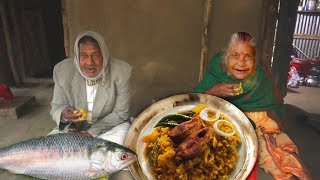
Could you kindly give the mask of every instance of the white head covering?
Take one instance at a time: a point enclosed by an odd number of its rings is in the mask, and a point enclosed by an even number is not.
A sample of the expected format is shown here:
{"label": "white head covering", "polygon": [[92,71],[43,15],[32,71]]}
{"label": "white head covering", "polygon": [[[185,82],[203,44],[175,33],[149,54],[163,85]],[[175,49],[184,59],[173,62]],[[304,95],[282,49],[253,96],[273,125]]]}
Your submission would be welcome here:
{"label": "white head covering", "polygon": [[[75,66],[83,78],[84,78],[89,81],[96,81],[102,79],[102,83],[106,82],[105,81],[105,74],[108,72],[109,68],[109,58],[110,58],[108,49],[105,42],[104,38],[99,34],[95,32],[91,31],[87,31],[78,35],[78,36],[76,39],[74,46],[74,55],[75,53],[74,62]],[[95,77],[89,77],[85,75],[82,71],[80,67],[79,60],[79,46],[78,44],[80,39],[85,36],[89,36],[97,40],[103,59],[102,69],[101,70],[99,74]]]}

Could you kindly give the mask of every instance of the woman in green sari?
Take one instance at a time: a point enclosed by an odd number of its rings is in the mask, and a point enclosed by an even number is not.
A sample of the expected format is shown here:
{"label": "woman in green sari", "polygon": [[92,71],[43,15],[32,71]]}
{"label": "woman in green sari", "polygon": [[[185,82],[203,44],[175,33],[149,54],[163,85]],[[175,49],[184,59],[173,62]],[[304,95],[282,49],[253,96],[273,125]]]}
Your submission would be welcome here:
{"label": "woman in green sari", "polygon": [[272,79],[270,71],[260,62],[256,61],[255,42],[253,36],[244,32],[237,32],[232,35],[228,48],[225,53],[217,53],[211,60],[209,68],[205,74],[203,79],[192,92],[197,93],[203,93],[221,97],[235,105],[240,109],[255,123],[259,146],[259,166],[264,169],[267,173],[271,173],[275,179],[289,179],[293,178],[304,179],[311,179],[308,171],[298,156],[298,150],[293,142],[281,129],[280,123],[284,118],[283,100],[280,96]]}

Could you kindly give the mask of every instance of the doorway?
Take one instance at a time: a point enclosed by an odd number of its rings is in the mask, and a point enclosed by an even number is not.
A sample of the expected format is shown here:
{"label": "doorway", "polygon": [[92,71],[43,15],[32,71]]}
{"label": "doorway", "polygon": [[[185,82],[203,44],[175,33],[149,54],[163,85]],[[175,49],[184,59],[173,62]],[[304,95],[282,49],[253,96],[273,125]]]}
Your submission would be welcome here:
{"label": "doorway", "polygon": [[261,36],[262,47],[261,48],[261,56],[262,62],[266,63],[271,70],[273,78],[277,87],[282,98],[286,96],[287,92],[287,83],[289,66],[292,49],[293,36],[296,20],[297,12],[299,1],[275,0],[269,0],[263,2],[263,13],[261,31],[262,35]]}
{"label": "doorway", "polygon": [[64,38],[62,16],[62,7],[61,0],[52,0],[48,1],[38,0],[30,0],[26,1],[16,0],[11,0],[7,2],[7,13],[9,21],[8,22],[11,32],[14,52],[16,55],[15,59],[19,77],[21,78],[22,83],[52,82],[52,74],[54,65],[66,57],[64,46]]}

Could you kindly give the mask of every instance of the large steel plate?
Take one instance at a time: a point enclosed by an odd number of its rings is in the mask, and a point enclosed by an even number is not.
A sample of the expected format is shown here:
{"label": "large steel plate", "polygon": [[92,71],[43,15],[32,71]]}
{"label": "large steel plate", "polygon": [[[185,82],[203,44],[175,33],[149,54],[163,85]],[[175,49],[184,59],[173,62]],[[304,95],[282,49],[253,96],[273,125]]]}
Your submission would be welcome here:
{"label": "large steel plate", "polygon": [[142,137],[152,132],[155,124],[163,117],[169,114],[174,114],[178,112],[192,110],[197,104],[206,104],[218,110],[228,116],[232,121],[239,133],[242,143],[238,148],[240,156],[236,168],[229,175],[229,179],[235,179],[239,180],[246,179],[252,170],[257,158],[257,137],[252,125],[249,120],[245,115],[245,114],[232,104],[218,97],[204,94],[180,94],[163,99],[153,104],[144,110],[135,120],[129,130],[125,141],[125,145],[136,152],[138,155],[138,160],[128,168],[136,179],[150,180],[154,178],[149,171],[149,167],[146,159],[144,156],[145,143],[142,141]]}

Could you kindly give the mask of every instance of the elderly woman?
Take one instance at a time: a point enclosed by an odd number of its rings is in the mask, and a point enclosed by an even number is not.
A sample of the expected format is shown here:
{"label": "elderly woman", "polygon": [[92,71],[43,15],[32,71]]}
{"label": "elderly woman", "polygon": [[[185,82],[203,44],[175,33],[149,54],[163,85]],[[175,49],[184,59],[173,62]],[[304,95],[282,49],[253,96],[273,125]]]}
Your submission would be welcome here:
{"label": "elderly woman", "polygon": [[227,51],[223,54],[219,53],[214,56],[211,61],[210,66],[203,79],[192,92],[199,93],[203,93],[221,97],[232,103],[240,109],[255,123],[259,146],[259,166],[264,169],[267,173],[271,173],[275,179],[290,179],[295,177],[299,179],[310,179],[309,174],[307,170],[297,155],[298,149],[289,137],[281,131],[279,123],[283,116],[282,110],[283,100],[279,95],[275,85],[272,81],[271,75],[268,69],[263,66],[260,62],[255,60],[255,43],[254,39],[250,34],[243,32],[237,32],[232,35]]}

